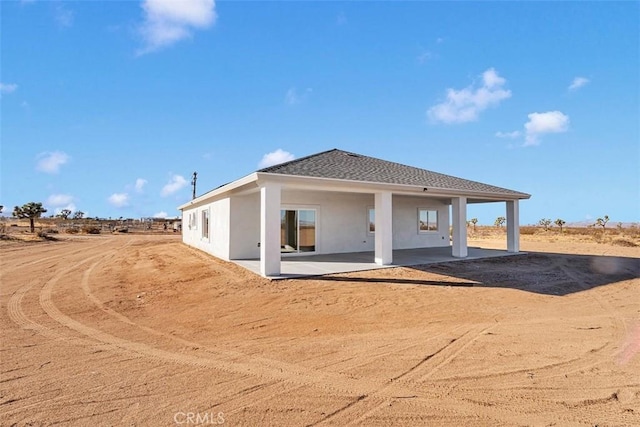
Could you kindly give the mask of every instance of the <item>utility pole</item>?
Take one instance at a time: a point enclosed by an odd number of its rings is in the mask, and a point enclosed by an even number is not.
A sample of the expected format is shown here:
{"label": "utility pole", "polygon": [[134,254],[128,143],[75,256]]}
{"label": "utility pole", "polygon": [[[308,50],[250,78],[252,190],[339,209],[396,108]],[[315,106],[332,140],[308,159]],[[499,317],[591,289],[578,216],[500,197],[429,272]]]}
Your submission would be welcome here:
{"label": "utility pole", "polygon": [[193,175],[192,181],[191,183],[193,188],[192,195],[192,199],[195,199],[196,197],[196,186],[197,176],[197,172],[194,172]]}

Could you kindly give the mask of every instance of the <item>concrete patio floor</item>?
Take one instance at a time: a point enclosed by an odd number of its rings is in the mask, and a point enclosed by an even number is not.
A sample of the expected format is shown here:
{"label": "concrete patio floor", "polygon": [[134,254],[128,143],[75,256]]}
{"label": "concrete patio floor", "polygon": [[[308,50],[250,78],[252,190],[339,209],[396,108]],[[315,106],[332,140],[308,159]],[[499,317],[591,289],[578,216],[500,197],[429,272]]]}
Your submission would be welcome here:
{"label": "concrete patio floor", "polygon": [[[281,274],[277,276],[269,276],[270,279],[283,279],[370,270],[402,266],[407,266],[498,257],[522,254],[522,252],[516,253],[511,253],[504,250],[486,249],[474,247],[468,247],[468,256],[464,258],[457,258],[452,256],[452,248],[448,247],[425,248],[398,250],[393,250],[393,264],[381,266],[374,263],[374,251],[349,253],[282,257],[281,266]],[[249,259],[247,260],[230,260],[236,264],[260,275],[260,259]]]}

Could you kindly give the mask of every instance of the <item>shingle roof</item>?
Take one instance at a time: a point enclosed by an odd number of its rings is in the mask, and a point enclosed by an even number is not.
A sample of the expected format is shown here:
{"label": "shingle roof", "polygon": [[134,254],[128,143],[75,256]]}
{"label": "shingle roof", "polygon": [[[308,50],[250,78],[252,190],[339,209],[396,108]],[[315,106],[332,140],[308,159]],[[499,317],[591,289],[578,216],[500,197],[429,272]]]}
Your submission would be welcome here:
{"label": "shingle roof", "polygon": [[262,169],[256,172],[298,176],[336,179],[353,181],[411,185],[429,188],[436,188],[446,190],[494,193],[517,198],[529,198],[528,194],[435,172],[336,149],[333,149]]}

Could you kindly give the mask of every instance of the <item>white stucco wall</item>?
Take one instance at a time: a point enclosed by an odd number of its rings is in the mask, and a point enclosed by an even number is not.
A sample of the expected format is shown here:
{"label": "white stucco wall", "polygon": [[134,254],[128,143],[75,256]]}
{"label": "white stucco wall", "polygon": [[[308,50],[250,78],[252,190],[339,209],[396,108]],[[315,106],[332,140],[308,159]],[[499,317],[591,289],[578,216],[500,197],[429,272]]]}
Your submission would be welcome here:
{"label": "white stucco wall", "polygon": [[260,254],[260,249],[257,244],[260,240],[260,193],[253,193],[248,195],[236,196],[231,196],[231,213],[230,217],[231,221],[231,228],[233,231],[233,236],[230,241],[230,248],[229,253],[230,259],[248,259],[259,258]]}
{"label": "white stucco wall", "polygon": [[[219,200],[199,206],[195,208],[185,209],[183,212],[183,233],[182,235],[184,243],[195,247],[222,259],[229,260],[230,226],[230,198],[224,198]],[[202,237],[202,212],[207,209],[209,213],[209,238]],[[196,224],[194,226],[189,223],[189,214],[196,214]]]}
{"label": "white stucco wall", "polygon": [[[225,260],[258,258],[260,253],[258,245],[260,238],[260,193],[255,192],[249,194],[235,195],[183,211],[183,242]],[[374,207],[374,194],[309,191],[283,190],[281,195],[283,209],[315,209],[317,217],[316,242],[316,253],[338,253],[368,251],[374,251],[375,235],[368,232],[368,209]],[[393,249],[405,249],[423,247],[449,246],[449,205],[437,199],[394,195],[392,199],[393,207]],[[418,233],[418,208],[438,210],[438,232]],[[202,212],[205,208],[209,210],[210,239],[202,238]],[[189,226],[189,215],[192,211],[196,213],[197,223],[195,227]]]}
{"label": "white stucco wall", "polygon": [[[449,246],[449,205],[444,202],[437,199],[422,198],[403,196],[393,196],[393,249],[405,249],[425,247],[430,247]],[[438,230],[420,233],[418,229],[418,208],[438,211]]]}
{"label": "white stucco wall", "polygon": [[316,253],[336,253],[370,251],[374,250],[374,236],[367,233],[367,208],[374,205],[373,194],[343,193],[316,191],[289,191],[285,190],[282,194],[282,202],[283,208],[307,208],[316,209],[317,215],[316,246]]}
{"label": "white stucco wall", "polygon": [[[282,195],[282,208],[308,208],[317,210],[317,230],[316,253],[336,253],[370,251],[374,250],[375,235],[368,232],[368,209],[374,206],[374,195],[370,194],[311,191],[299,191],[283,190]],[[394,195],[392,199],[393,207],[393,249],[403,249],[425,247],[449,246],[449,207],[445,202],[435,199]],[[437,232],[418,233],[418,208],[437,209],[439,228]],[[259,233],[258,230],[251,233]]]}

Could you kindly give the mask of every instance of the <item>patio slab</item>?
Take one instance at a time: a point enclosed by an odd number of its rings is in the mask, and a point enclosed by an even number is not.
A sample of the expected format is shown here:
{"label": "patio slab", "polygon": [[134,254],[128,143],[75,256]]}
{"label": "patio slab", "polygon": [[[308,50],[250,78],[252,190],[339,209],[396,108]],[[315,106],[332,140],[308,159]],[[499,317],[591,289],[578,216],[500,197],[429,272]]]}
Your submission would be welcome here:
{"label": "patio slab", "polygon": [[[516,253],[511,253],[504,250],[487,249],[475,247],[468,247],[468,256],[464,258],[453,257],[451,247],[438,247],[436,248],[425,248],[398,250],[393,250],[393,264],[381,266],[374,263],[374,251],[334,254],[330,254],[299,256],[283,256],[281,263],[281,274],[277,276],[269,276],[272,280],[351,272],[403,266],[408,266],[498,257],[523,254],[522,252]],[[246,260],[230,260],[236,264],[260,275],[260,259],[248,259]]]}

